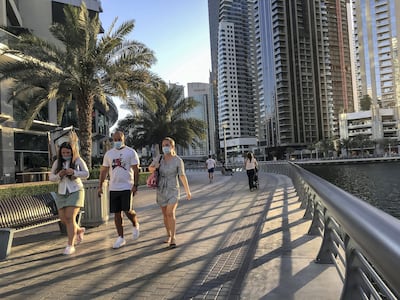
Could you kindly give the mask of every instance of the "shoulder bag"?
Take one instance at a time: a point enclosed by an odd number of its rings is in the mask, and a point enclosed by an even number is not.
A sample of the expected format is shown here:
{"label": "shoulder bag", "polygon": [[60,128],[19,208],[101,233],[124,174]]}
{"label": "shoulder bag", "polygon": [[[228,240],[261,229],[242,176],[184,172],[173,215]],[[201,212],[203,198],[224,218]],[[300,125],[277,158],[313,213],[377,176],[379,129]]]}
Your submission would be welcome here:
{"label": "shoulder bag", "polygon": [[[147,179],[146,183],[149,188],[156,188],[158,187],[159,175],[159,168],[156,168],[154,172],[150,174],[148,178]],[[159,165],[162,159],[162,155],[160,155],[159,161]]]}

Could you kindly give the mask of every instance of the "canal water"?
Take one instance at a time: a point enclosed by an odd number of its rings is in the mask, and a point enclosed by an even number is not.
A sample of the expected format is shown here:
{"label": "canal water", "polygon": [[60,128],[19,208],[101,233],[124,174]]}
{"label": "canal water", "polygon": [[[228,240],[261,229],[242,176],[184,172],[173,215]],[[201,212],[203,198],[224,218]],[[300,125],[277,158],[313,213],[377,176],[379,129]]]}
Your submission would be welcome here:
{"label": "canal water", "polygon": [[332,183],[344,190],[368,202],[372,205],[386,212],[399,219],[400,219],[400,162],[377,162],[375,163],[331,164],[327,165],[302,165],[302,167]]}

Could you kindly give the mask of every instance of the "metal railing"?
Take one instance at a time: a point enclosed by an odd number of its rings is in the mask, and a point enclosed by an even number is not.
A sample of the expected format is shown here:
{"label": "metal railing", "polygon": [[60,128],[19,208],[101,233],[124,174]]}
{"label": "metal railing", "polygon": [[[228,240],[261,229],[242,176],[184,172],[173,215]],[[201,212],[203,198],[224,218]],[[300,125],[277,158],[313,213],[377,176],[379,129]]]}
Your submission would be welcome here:
{"label": "metal railing", "polygon": [[49,179],[49,174],[52,172],[48,171],[40,171],[36,172],[19,172],[15,174],[16,176],[15,181],[16,179],[16,183],[34,182],[43,181],[48,181]]}
{"label": "metal railing", "polygon": [[0,44],[3,44],[7,46],[11,46],[16,44],[19,40],[18,37],[11,33],[1,28],[0,29]]}
{"label": "metal railing", "polygon": [[395,218],[376,208],[295,164],[288,162],[268,162],[260,164],[260,169],[264,171],[286,175],[291,178],[301,201],[301,205],[305,210],[304,217],[312,219],[308,234],[313,235],[321,234],[322,242],[315,261],[319,263],[334,263],[344,284],[341,299],[399,299],[400,295],[400,220]]}

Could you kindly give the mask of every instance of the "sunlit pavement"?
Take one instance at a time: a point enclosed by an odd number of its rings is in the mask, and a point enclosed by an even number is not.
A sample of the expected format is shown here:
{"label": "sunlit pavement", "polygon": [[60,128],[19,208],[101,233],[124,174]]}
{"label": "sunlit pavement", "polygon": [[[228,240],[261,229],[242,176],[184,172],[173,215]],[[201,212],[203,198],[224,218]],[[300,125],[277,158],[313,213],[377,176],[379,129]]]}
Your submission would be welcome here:
{"label": "sunlit pavement", "polygon": [[119,249],[112,249],[112,245],[117,236],[112,219],[106,224],[93,228],[88,228],[83,243],[76,248],[76,253],[70,257],[62,255],[67,238],[60,235],[57,224],[15,234],[11,256],[6,260],[0,262],[0,299],[339,299],[342,284],[334,266],[313,263],[318,251],[321,238],[306,235],[310,221],[302,219],[304,213],[289,178],[282,175],[259,173],[260,189],[252,192],[248,190],[246,172],[238,172],[231,176],[223,176],[217,171],[213,183],[209,184],[207,171],[187,172],[192,192],[192,201],[186,201],[183,193],[177,212],[177,248],[169,250],[164,242],[165,234],[160,208],[155,204],[155,191],[141,186],[135,199],[135,207],[139,215],[141,234],[137,241],[133,241],[131,225],[125,217],[125,234],[127,245]]}

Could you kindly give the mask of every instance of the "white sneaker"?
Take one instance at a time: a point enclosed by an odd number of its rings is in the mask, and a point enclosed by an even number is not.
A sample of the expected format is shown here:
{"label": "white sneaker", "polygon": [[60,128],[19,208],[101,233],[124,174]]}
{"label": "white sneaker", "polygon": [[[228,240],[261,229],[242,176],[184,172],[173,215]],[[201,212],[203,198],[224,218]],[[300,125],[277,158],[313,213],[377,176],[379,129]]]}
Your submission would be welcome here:
{"label": "white sneaker", "polygon": [[138,222],[137,221],[136,226],[133,227],[133,231],[132,235],[134,240],[138,239],[140,235],[140,231],[139,227],[140,227]]}
{"label": "white sneaker", "polygon": [[122,237],[120,235],[114,243],[113,246],[114,249],[117,249],[125,245],[126,243],[125,239]]}
{"label": "white sneaker", "polygon": [[63,255],[70,255],[74,253],[75,253],[75,248],[74,246],[70,246],[68,245],[65,249],[63,253]]}

